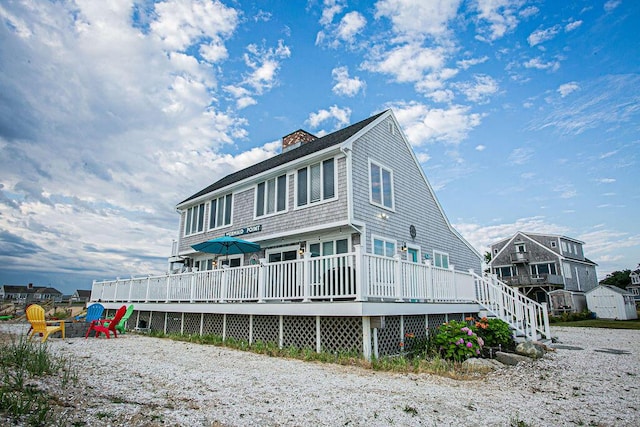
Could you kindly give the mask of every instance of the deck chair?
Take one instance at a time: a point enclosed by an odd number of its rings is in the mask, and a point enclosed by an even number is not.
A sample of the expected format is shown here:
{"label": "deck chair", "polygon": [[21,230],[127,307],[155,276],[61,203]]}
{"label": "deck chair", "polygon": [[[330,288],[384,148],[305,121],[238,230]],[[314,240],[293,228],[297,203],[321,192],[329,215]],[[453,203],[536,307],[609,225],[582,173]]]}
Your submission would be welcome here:
{"label": "deck chair", "polygon": [[[30,340],[37,332],[42,338],[41,342],[45,342],[50,335],[56,332],[60,331],[63,340],[65,337],[65,325],[64,321],[57,320],[55,321],[45,321],[45,311],[40,305],[33,304],[27,307],[26,314],[27,319],[31,325],[29,337]],[[55,322],[58,325],[54,325]]]}
{"label": "deck chair", "polygon": [[117,338],[117,332],[116,327],[121,320],[125,313],[127,309],[126,305],[122,305],[116,312],[115,316],[110,319],[103,319],[93,320],[90,325],[85,336],[85,340],[93,330],[97,339],[100,333],[104,333],[109,340],[110,336],[110,333],[113,332],[115,338]]}
{"label": "deck chair", "polygon": [[93,321],[93,320],[97,320],[101,319],[104,311],[104,307],[102,304],[98,303],[93,303],[95,304],[92,304],[87,307],[87,310],[84,321],[89,323]]}
{"label": "deck chair", "polygon": [[120,321],[116,326],[116,328],[119,332],[123,334],[125,333],[125,329],[126,323],[132,314],[134,310],[134,305],[129,305],[124,315]]}

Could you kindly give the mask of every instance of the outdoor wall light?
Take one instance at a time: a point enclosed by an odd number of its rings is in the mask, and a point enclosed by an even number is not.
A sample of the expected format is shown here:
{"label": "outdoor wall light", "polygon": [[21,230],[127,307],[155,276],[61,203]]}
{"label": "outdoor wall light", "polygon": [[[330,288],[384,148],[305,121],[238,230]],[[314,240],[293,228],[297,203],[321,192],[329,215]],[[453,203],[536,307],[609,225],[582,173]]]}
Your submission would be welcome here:
{"label": "outdoor wall light", "polygon": [[303,245],[300,245],[300,247],[298,251],[299,255],[304,255],[305,250]]}
{"label": "outdoor wall light", "polygon": [[377,215],[377,217],[383,220],[387,220],[389,218],[387,214],[385,213],[381,213]]}
{"label": "outdoor wall light", "polygon": [[407,246],[406,242],[403,242],[403,244],[401,248],[402,253],[403,252],[406,252],[407,250]]}

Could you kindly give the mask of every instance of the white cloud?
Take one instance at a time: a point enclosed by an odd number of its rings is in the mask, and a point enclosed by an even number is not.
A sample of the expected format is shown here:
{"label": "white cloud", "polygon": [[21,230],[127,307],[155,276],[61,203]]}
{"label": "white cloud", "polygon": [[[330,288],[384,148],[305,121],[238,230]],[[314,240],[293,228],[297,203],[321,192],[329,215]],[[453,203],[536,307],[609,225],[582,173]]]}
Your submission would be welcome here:
{"label": "white cloud", "polygon": [[465,70],[473,66],[484,63],[488,60],[488,56],[484,56],[480,58],[474,58],[462,60],[457,61],[458,68],[459,67]]}
{"label": "white cloud", "polygon": [[567,96],[573,92],[579,90],[580,86],[575,82],[569,82],[571,83],[561,84],[557,90],[559,94],[560,93],[561,97],[563,98]]}
{"label": "white cloud", "polygon": [[347,108],[340,108],[333,104],[328,110],[322,109],[315,113],[311,113],[306,122],[313,128],[317,128],[324,122],[330,119],[334,119],[336,123],[334,128],[337,129],[348,125],[350,121],[351,109]]}
{"label": "white cloud", "polygon": [[577,196],[577,192],[573,185],[571,184],[561,184],[554,187],[553,191],[557,193],[560,193],[560,198],[564,199],[568,199],[573,198]]}
{"label": "white cloud", "polygon": [[398,102],[387,105],[392,108],[408,139],[415,148],[427,143],[434,142],[443,142],[449,144],[458,144],[467,137],[469,132],[480,125],[482,115],[475,113],[471,113],[469,107],[454,105],[446,109],[434,108],[429,109],[426,105],[415,102],[407,103]]}
{"label": "white cloud", "polygon": [[449,23],[455,19],[461,2],[460,0],[443,0],[425,1],[403,0],[381,0],[376,3],[376,18],[387,18],[391,20],[395,32],[412,38],[417,37],[422,38],[429,36],[437,38],[447,34],[449,31]]}
{"label": "white cloud", "polygon": [[322,15],[320,20],[320,24],[324,26],[331,24],[335,15],[341,13],[344,8],[344,2],[337,0],[324,0],[323,5]]}
{"label": "white cloud", "polygon": [[486,146],[480,144],[475,147],[475,150],[481,152],[485,150],[486,148]]}
{"label": "white cloud", "polygon": [[[478,12],[478,34],[477,38],[481,40],[494,41],[502,37],[507,33],[515,29],[519,22],[516,16],[518,9],[522,3],[521,1],[503,0],[478,0],[476,5]],[[485,20],[489,24],[488,28],[483,27]]]}
{"label": "white cloud", "polygon": [[577,20],[579,21],[573,21],[567,24],[564,29],[565,29],[565,32],[569,32],[574,30],[578,28],[582,25],[583,21],[581,20]]}
{"label": "white cloud", "polygon": [[440,70],[444,65],[446,61],[446,50],[441,47],[427,48],[415,43],[409,43],[392,48],[387,51],[375,51],[370,54],[368,60],[363,63],[363,68],[366,70],[392,75],[397,82],[419,82],[425,75],[432,71]]}
{"label": "white cloud", "polygon": [[498,84],[492,77],[485,75],[474,75],[474,82],[465,82],[456,84],[455,87],[461,91],[466,96],[469,101],[476,102],[484,102],[492,95],[498,91]]}
{"label": "white cloud", "polygon": [[532,68],[544,70],[549,69],[556,72],[560,65],[559,61],[543,62],[541,58],[533,58],[523,64],[527,68]]}
{"label": "white cloud", "polygon": [[263,92],[272,88],[276,81],[276,73],[280,66],[279,60],[290,57],[291,53],[289,47],[284,44],[283,40],[279,40],[276,48],[268,48],[260,47],[254,44],[247,45],[247,52],[244,56],[245,64],[253,71],[246,76],[243,83],[250,86],[255,90],[257,94],[262,94]]}
{"label": "white cloud", "polygon": [[610,184],[616,182],[616,179],[612,178],[600,178],[602,179],[598,179],[597,182],[605,184]]}
{"label": "white cloud", "polygon": [[519,16],[523,18],[528,18],[536,15],[539,13],[539,9],[535,6],[529,6],[519,12]]}
{"label": "white cloud", "polygon": [[556,25],[546,29],[541,30],[537,30],[530,34],[527,40],[530,46],[533,47],[539,44],[552,39],[557,35],[560,30],[560,25]]}
{"label": "white cloud", "polygon": [[515,165],[523,165],[529,162],[535,152],[530,148],[525,147],[513,149],[508,158],[508,162]]}
{"label": "white cloud", "polygon": [[622,2],[621,0],[608,0],[604,5],[604,9],[607,13],[612,11],[618,7]]}
{"label": "white cloud", "polygon": [[357,95],[360,91],[365,89],[366,83],[357,77],[353,78],[349,77],[348,67],[344,66],[335,68],[332,71],[332,76],[335,84],[331,90],[336,94],[351,97]]}
{"label": "white cloud", "polygon": [[337,37],[342,40],[346,42],[353,42],[355,37],[366,25],[366,19],[358,12],[354,11],[346,14],[341,20],[336,31]]}

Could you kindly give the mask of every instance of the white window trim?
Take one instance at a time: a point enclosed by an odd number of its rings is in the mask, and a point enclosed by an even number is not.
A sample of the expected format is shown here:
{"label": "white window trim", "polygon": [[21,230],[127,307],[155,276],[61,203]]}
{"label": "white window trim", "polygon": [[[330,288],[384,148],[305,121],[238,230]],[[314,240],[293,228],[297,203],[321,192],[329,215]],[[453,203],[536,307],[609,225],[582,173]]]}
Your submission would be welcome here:
{"label": "white window trim", "polygon": [[265,250],[265,258],[268,263],[269,255],[270,255],[274,253],[278,253],[294,251],[295,250],[297,255],[297,259],[301,259],[301,256],[299,252],[300,246],[298,245],[291,245],[289,246],[279,247]]}
{"label": "white window trim", "polygon": [[[373,235],[372,233],[371,238],[371,254],[377,255],[377,254],[374,253],[374,246],[375,248],[374,242],[375,240],[379,240],[384,242],[387,243],[392,243],[394,247],[394,256],[396,255],[398,250],[397,245],[398,243],[396,239],[388,238],[378,235]],[[385,256],[386,258],[386,255],[378,255],[379,256]]]}
{"label": "white window trim", "polygon": [[[184,210],[185,217],[184,222],[183,234],[185,237],[189,236],[193,236],[197,235],[202,234],[206,231],[208,226],[207,221],[208,216],[207,213],[207,208],[208,202],[202,202],[195,205],[189,207]],[[188,224],[187,218],[189,210],[198,207],[204,203],[203,216],[203,228],[201,231],[197,231],[193,233],[187,232],[187,222]],[[192,220],[193,222],[193,217]]]}
{"label": "white window trim", "polygon": [[323,243],[330,242],[334,242],[334,250],[336,249],[335,242],[339,240],[347,240],[348,249],[347,253],[351,253],[353,250],[353,248],[350,235],[345,236],[343,235],[337,235],[332,237],[330,236],[317,240],[307,241],[305,245],[305,252],[310,252],[311,250],[310,248],[311,244],[320,244],[321,248]]}
{"label": "white window trim", "polygon": [[[315,207],[316,206],[335,201],[338,199],[338,190],[339,186],[338,179],[338,162],[336,157],[329,157],[319,161],[315,161],[304,166],[297,167],[293,173],[294,177],[293,202],[293,210],[298,210]],[[321,165],[320,169],[321,173],[321,185],[323,188],[324,182],[324,171],[322,167],[322,163],[333,158],[334,166],[334,195],[332,198],[324,199],[314,202],[309,201],[310,184],[309,175],[309,168],[314,165],[319,163]],[[298,171],[301,169],[307,169],[307,204],[300,206],[298,204]]]}
{"label": "white window trim", "polygon": [[[395,212],[395,207],[394,174],[393,169],[388,167],[381,163],[370,158],[368,160],[368,178],[369,196],[369,200],[371,204],[390,211]],[[372,163],[382,169],[385,169],[390,172],[391,188],[391,207],[387,207],[382,203],[378,203],[373,200],[373,194],[371,180],[372,176],[371,171],[371,167]],[[384,194],[381,188],[381,197],[384,201]]]}
{"label": "white window trim", "polygon": [[[233,224],[234,202],[234,198],[235,198],[233,193],[227,193],[212,199],[207,202],[207,204],[209,207],[209,211],[207,217],[208,220],[206,226],[206,230],[215,230],[223,228],[231,227]],[[218,200],[221,198],[226,198],[229,194],[231,197],[231,205],[230,222],[229,224],[217,225],[216,227],[210,228],[211,220],[211,215],[212,211],[211,206],[213,200]],[[217,216],[217,209],[216,214]]]}
{"label": "white window trim", "polygon": [[[254,187],[254,193],[253,216],[254,220],[267,218],[286,213],[289,211],[289,184],[290,174],[286,173],[281,173],[277,175],[263,180],[257,183]],[[272,179],[276,179],[276,188],[277,186],[277,178],[285,174],[285,206],[284,210],[280,211],[276,211],[269,214],[265,213],[259,217],[256,213],[257,209],[258,193],[258,184],[264,183],[266,189],[266,184],[268,180]],[[276,199],[275,201],[277,210],[277,189],[276,192]],[[266,197],[265,202],[266,204]]]}
{"label": "white window trim", "polygon": [[223,261],[227,260],[240,259],[240,266],[244,266],[244,255],[242,254],[239,254],[235,255],[220,255],[215,259],[216,265],[215,269],[219,269],[223,267]]}
{"label": "white window trim", "polygon": [[[451,265],[451,263],[449,253],[444,252],[442,251],[434,250],[433,253],[433,266],[439,268],[441,268],[450,269]],[[437,267],[436,264],[436,254],[439,254],[440,256],[445,255],[447,258],[447,267]]]}

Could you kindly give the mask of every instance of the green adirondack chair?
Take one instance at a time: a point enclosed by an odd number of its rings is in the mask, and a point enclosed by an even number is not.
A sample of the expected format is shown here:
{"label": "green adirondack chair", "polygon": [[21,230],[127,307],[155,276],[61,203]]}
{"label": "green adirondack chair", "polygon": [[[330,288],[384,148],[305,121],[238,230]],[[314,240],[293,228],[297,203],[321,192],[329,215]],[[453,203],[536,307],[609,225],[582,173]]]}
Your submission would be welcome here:
{"label": "green adirondack chair", "polygon": [[120,333],[124,334],[125,332],[125,326],[127,321],[133,312],[134,310],[134,305],[129,305],[124,315],[116,326],[116,328]]}

